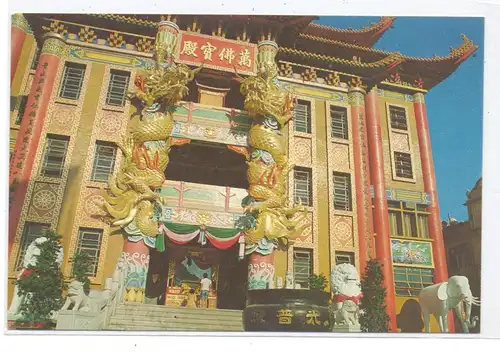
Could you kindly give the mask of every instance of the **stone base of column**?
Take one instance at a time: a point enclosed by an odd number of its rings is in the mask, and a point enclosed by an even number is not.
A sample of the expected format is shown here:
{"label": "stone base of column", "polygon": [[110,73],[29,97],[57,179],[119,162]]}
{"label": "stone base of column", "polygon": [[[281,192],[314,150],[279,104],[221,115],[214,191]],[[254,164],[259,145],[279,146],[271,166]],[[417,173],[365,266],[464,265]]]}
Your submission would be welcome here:
{"label": "stone base of column", "polygon": [[144,303],[145,291],[150,258],[149,249],[142,240],[138,242],[133,242],[126,240],[122,254],[121,260],[123,260],[126,270],[124,301],[127,302],[135,302]]}
{"label": "stone base of column", "polygon": [[258,290],[272,288],[270,285],[272,286],[274,282],[275,267],[274,266],[274,252],[268,255],[261,255],[255,252],[250,255],[248,269],[248,290]]}

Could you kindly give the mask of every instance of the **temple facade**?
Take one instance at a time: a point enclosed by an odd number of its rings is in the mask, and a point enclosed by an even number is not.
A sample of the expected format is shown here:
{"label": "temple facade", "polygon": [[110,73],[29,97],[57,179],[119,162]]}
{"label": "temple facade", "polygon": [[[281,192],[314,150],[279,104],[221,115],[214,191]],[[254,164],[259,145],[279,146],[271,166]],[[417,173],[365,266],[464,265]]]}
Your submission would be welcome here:
{"label": "temple facade", "polygon": [[[335,264],[351,263],[362,273],[369,258],[378,258],[383,265],[387,310],[392,331],[422,331],[414,307],[421,288],[449,279],[428,124],[424,94],[449,76],[478,48],[463,34],[463,43],[444,57],[420,58],[372,48],[394,21],[390,16],[361,29],[342,29],[316,24],[312,16],[214,16],[166,15],[16,14],[12,17],[9,251],[9,298],[27,246],[49,226],[63,236],[63,274],[70,275],[72,255],[86,251],[92,258],[91,287],[100,289],[120,258],[129,266],[126,301],[183,306],[190,289],[199,290],[199,282],[205,273],[212,281],[207,306],[216,309],[244,309],[246,290],[274,287],[289,276],[297,287],[307,288],[310,275],[322,273],[328,277]],[[179,87],[164,110],[154,104],[166,79],[176,77]],[[275,93],[282,109],[276,113],[284,120],[257,113]],[[148,129],[144,121],[154,121],[158,113],[172,117],[168,125]],[[142,74],[175,68],[171,76]],[[250,77],[265,77],[266,87]],[[163,140],[149,135],[169,132]]]}

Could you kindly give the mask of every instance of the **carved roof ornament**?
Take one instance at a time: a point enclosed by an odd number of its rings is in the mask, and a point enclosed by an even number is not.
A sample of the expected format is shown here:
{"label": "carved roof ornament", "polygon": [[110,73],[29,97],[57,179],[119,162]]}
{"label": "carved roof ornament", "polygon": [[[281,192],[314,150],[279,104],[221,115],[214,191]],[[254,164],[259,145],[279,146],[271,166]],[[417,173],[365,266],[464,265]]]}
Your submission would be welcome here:
{"label": "carved roof ornament", "polygon": [[51,32],[65,36],[68,34],[68,30],[65,26],[65,25],[56,20],[53,20],[48,27],[46,26],[42,26],[42,29],[46,31],[47,32]]}

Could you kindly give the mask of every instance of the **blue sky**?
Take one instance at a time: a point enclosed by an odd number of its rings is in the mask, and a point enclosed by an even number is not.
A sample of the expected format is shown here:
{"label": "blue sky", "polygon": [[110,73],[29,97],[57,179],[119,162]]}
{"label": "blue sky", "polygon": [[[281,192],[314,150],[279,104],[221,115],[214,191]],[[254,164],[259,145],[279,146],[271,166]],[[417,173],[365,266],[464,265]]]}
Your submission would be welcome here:
{"label": "blue sky", "polygon": [[[460,65],[458,69],[444,81],[433,88],[426,96],[427,111],[436,173],[438,192],[442,219],[446,218],[448,214],[459,220],[467,220],[467,209],[463,205],[466,199],[465,192],[473,187],[478,178],[482,175],[482,136],[483,114],[483,73],[484,51],[484,22],[482,18],[410,17],[397,17],[393,25],[373,47],[389,51],[398,51],[409,56],[431,57],[435,55],[446,56],[450,46],[457,47],[462,41],[460,34],[463,33],[481,47],[475,53],[475,57],[471,57]],[[368,25],[370,21],[377,22],[380,17],[321,17],[317,23],[343,28],[358,28]]]}

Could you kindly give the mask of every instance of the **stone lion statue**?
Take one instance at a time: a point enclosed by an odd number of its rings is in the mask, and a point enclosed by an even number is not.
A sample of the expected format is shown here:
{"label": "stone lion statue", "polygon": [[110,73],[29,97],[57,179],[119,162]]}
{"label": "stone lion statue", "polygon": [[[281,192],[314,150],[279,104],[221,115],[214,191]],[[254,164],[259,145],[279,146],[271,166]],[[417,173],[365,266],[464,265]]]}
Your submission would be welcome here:
{"label": "stone lion statue", "polygon": [[73,304],[72,311],[90,311],[91,309],[89,302],[89,297],[85,294],[84,289],[84,284],[77,280],[72,280],[68,287],[68,291],[65,302],[61,310],[66,310]]}
{"label": "stone lion statue", "polygon": [[358,272],[354,266],[350,264],[339,264],[334,267],[331,273],[332,301],[331,310],[335,317],[335,325],[359,325],[359,305],[362,294]]}
{"label": "stone lion statue", "polygon": [[[36,266],[38,258],[40,254],[40,249],[38,246],[49,240],[45,237],[39,237],[32,242],[28,247],[24,256],[22,268],[17,277],[17,281],[32,274],[33,269],[29,269],[29,266]],[[15,285],[13,297],[11,304],[8,310],[8,315],[14,317],[21,317],[20,310],[21,306],[26,299],[29,299],[29,295],[20,295],[18,290],[18,286]],[[57,255],[56,260],[59,266],[62,264],[63,258],[63,249],[61,248]]]}

